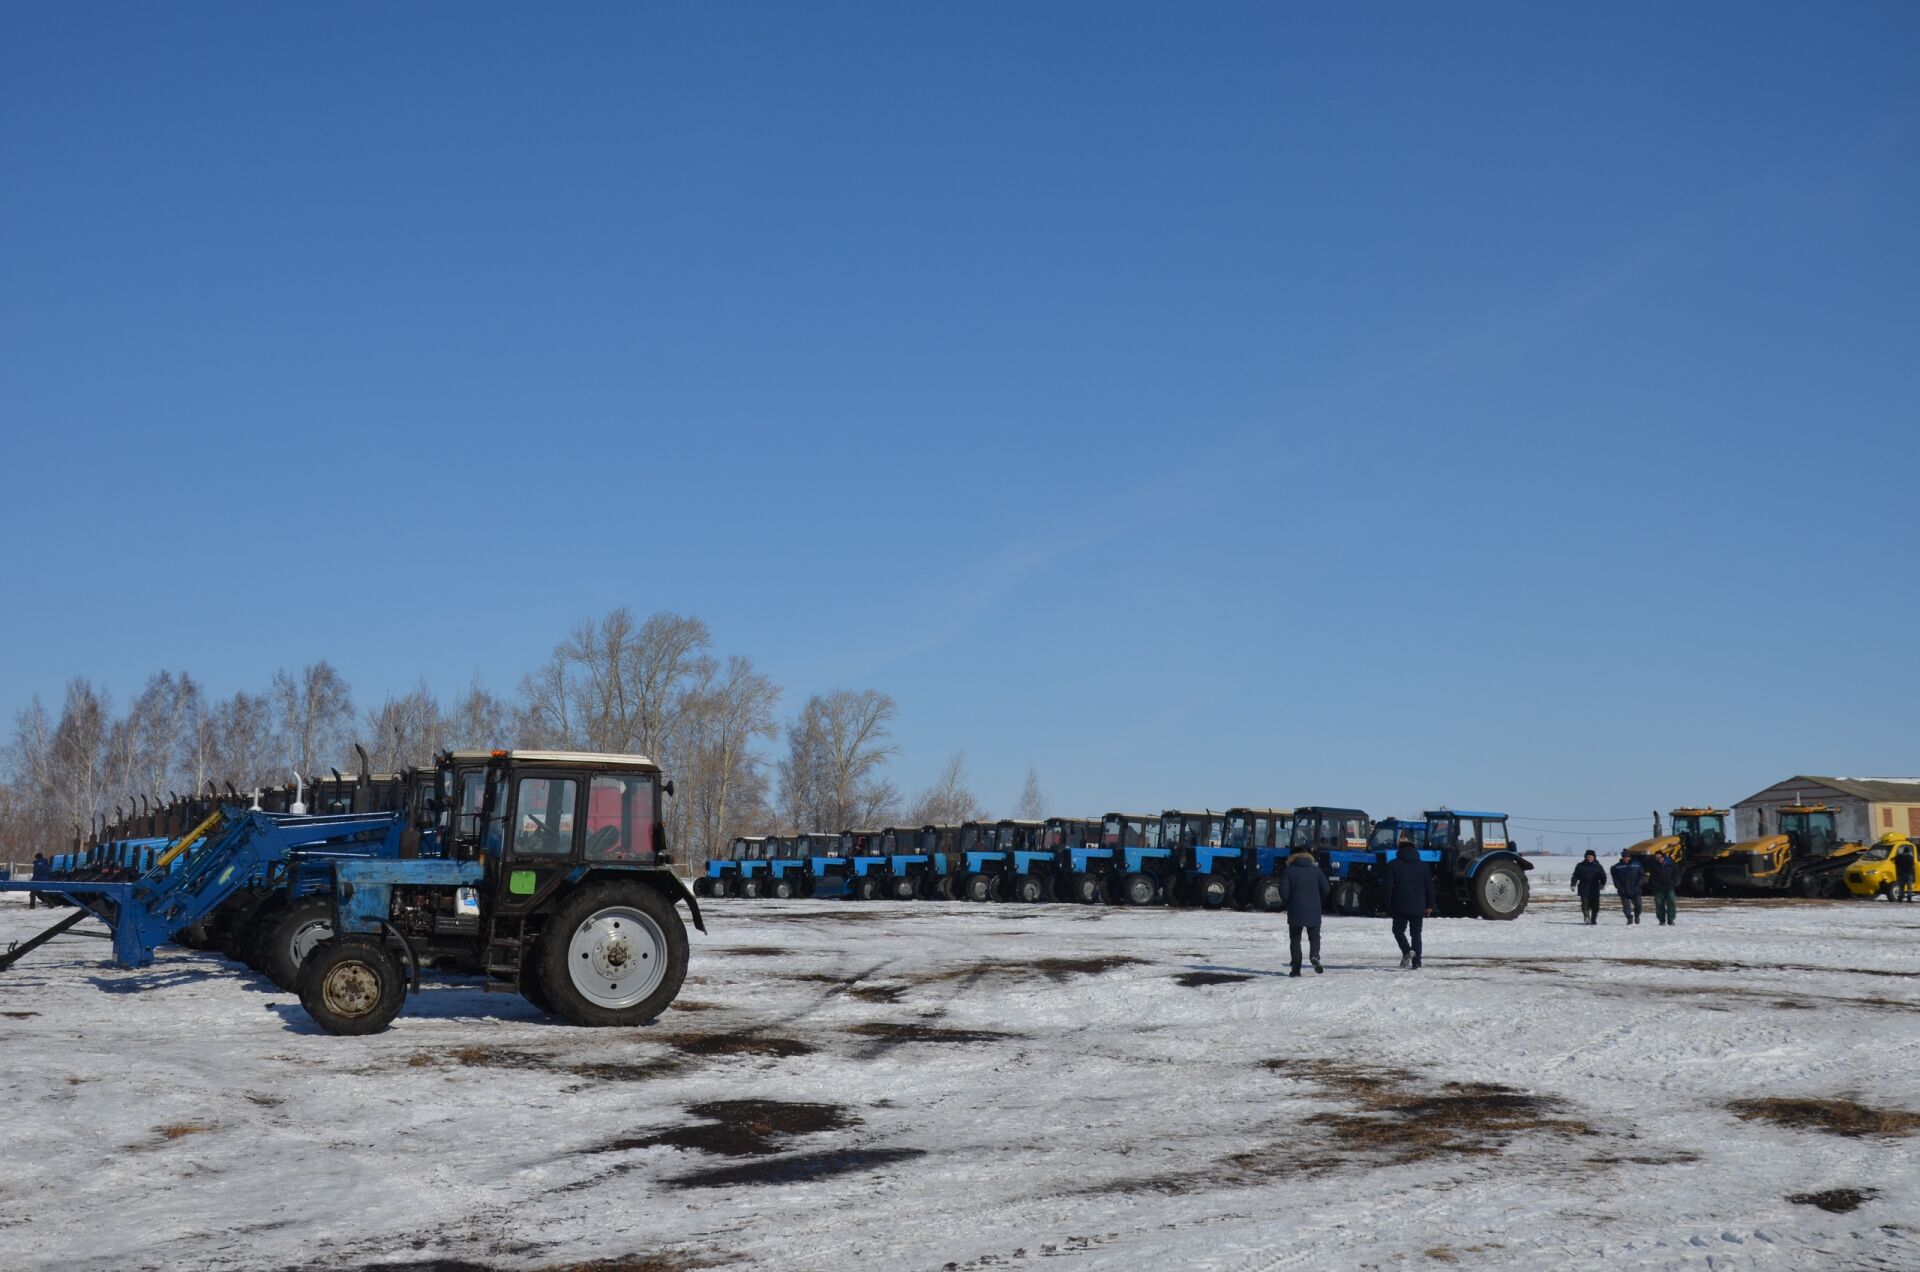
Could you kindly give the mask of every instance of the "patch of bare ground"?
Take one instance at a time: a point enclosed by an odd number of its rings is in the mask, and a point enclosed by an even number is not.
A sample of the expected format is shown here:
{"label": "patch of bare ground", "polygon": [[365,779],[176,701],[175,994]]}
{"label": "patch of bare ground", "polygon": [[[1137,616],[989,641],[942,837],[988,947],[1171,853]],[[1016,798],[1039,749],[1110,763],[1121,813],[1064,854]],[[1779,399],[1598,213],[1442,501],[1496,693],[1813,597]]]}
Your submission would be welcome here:
{"label": "patch of bare ground", "polygon": [[725,1009],[719,1004],[698,1001],[677,999],[669,1006],[668,1010],[687,1012],[702,1012]]}
{"label": "patch of bare ground", "polygon": [[661,1040],[684,1054],[702,1057],[744,1055],[789,1058],[811,1054],[815,1049],[812,1045],[793,1038],[765,1034],[752,1029],[709,1033],[673,1035]]}
{"label": "patch of bare ground", "polygon": [[1188,972],[1175,977],[1176,982],[1184,987],[1197,988],[1246,982],[1254,979],[1251,975],[1235,973],[1199,972]]}
{"label": "patch of bare ground", "polygon": [[1061,957],[1011,961],[982,961],[941,969],[910,974],[905,978],[916,984],[927,984],[995,978],[1012,980],[1042,978],[1061,984],[1081,976],[1097,976],[1124,966],[1144,965],[1148,960],[1126,955],[1107,955],[1075,958]]}
{"label": "patch of bare ground", "polygon": [[1700,1161],[1700,1154],[1691,1150],[1674,1150],[1665,1152],[1653,1152],[1634,1154],[1621,1154],[1603,1153],[1585,1159],[1584,1165],[1597,1171],[1627,1165],[1646,1167],[1689,1164]]}
{"label": "patch of bare ground", "polygon": [[1875,1109],[1846,1098],[1810,1098],[1769,1097],[1733,1101],[1727,1107],[1743,1120],[1762,1120],[1792,1129],[1811,1130],[1848,1138],[1907,1136],[1920,1129],[1920,1113],[1901,1109]]}
{"label": "patch of bare ground", "polygon": [[721,947],[714,953],[736,956],[761,957],[790,957],[794,952],[785,948],[761,946],[757,947]]}
{"label": "patch of bare ground", "polygon": [[890,986],[857,986],[848,990],[849,996],[863,1002],[887,1004],[897,1003],[910,987],[903,985]]}
{"label": "patch of bare ground", "polygon": [[8,1011],[0,1012],[0,1016],[13,1019],[23,1019],[38,1016],[40,1013],[36,1011],[26,1010],[19,1011]]}
{"label": "patch of bare ground", "polygon": [[855,1148],[764,1159],[738,1165],[697,1170],[666,1181],[673,1187],[687,1189],[804,1183],[845,1174],[863,1172],[925,1156],[925,1150],[910,1148]]}
{"label": "patch of bare ground", "polygon": [[[696,1256],[661,1253],[542,1265],[530,1272],[691,1272],[716,1266],[713,1261]],[[506,1266],[461,1258],[434,1257],[396,1262],[372,1262],[358,1265],[344,1272],[507,1272]],[[330,1272],[343,1272],[337,1265],[306,1265],[286,1272],[318,1272],[323,1266]]]}
{"label": "patch of bare ground", "polygon": [[592,1151],[609,1152],[663,1146],[727,1156],[765,1156],[778,1152],[790,1138],[858,1125],[858,1119],[847,1113],[841,1105],[749,1099],[708,1102],[689,1106],[686,1111],[700,1121],[637,1138],[615,1140]]}
{"label": "patch of bare ground", "polygon": [[894,1044],[913,1043],[939,1043],[962,1044],[993,1042],[1017,1038],[1023,1035],[997,1031],[947,1028],[925,1023],[868,1022],[849,1027],[847,1032],[858,1036],[875,1039]]}
{"label": "patch of bare ground", "polygon": [[1287,1058],[1266,1061],[1264,1068],[1308,1085],[1347,1107],[1298,1117],[1273,1141],[1221,1157],[1210,1169],[1103,1184],[1092,1191],[1151,1192],[1176,1195],[1244,1186],[1293,1175],[1314,1176],[1345,1170],[1401,1165],[1445,1157],[1498,1154],[1525,1135],[1586,1136],[1597,1134],[1589,1124],[1569,1115],[1565,1101],[1493,1083],[1431,1082],[1403,1069],[1362,1069],[1329,1060]]}
{"label": "patch of bare ground", "polygon": [[156,1127],[154,1133],[166,1141],[174,1141],[191,1135],[203,1133],[212,1129],[210,1125],[193,1122],[183,1122]]}
{"label": "patch of bare ground", "polygon": [[1851,1212],[1878,1194],[1880,1190],[1872,1188],[1855,1189],[1841,1188],[1817,1192],[1790,1194],[1785,1199],[1792,1204],[1813,1206],[1832,1213],[1843,1214]]}
{"label": "patch of bare ground", "polygon": [[1667,968],[1706,972],[1760,972],[1787,971],[1844,974],[1903,979],[1920,978],[1920,972],[1862,967],[1843,967],[1790,963],[1757,964],[1707,959],[1660,959],[1641,957],[1619,957],[1599,960],[1615,965],[1654,968]]}

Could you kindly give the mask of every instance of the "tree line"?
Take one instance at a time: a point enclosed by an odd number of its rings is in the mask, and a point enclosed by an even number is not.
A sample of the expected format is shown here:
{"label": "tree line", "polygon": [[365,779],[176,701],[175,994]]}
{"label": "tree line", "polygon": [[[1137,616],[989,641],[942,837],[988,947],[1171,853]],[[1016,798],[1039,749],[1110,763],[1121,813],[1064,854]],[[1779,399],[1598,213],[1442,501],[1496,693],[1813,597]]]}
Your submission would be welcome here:
{"label": "tree line", "polygon": [[[99,817],[230,783],[242,791],[358,769],[354,744],[364,747],[376,773],[430,766],[440,749],[518,747],[647,754],[675,779],[676,795],[667,805],[668,830],[684,859],[700,862],[735,836],[890,825],[950,824],[988,816],[969,784],[963,753],[950,755],[934,784],[908,798],[889,780],[896,702],[876,688],[812,694],[789,719],[779,716],[783,690],[743,655],[716,653],[707,624],[695,617],[663,612],[641,619],[622,607],[579,623],[511,693],[497,694],[477,679],[450,701],[441,701],[422,680],[409,692],[359,707],[344,676],[326,660],[274,674],[264,690],[216,698],[187,672],[157,671],[121,711],[106,688],[80,676],[70,680],[56,712],[36,697],[19,712],[0,760],[0,860],[25,861],[36,850],[59,851]],[[1031,769],[1012,815],[1037,818],[1046,814],[1037,776]]]}

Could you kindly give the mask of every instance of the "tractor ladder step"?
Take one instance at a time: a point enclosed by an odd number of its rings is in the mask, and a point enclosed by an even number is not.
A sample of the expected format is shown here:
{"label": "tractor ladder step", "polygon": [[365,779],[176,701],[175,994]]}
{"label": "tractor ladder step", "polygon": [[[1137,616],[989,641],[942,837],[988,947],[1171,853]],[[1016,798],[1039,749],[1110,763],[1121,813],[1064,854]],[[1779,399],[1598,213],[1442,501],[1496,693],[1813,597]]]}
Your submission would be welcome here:
{"label": "tractor ladder step", "polygon": [[495,936],[488,940],[483,967],[487,978],[483,986],[483,992],[519,992],[519,980],[524,942],[520,936]]}

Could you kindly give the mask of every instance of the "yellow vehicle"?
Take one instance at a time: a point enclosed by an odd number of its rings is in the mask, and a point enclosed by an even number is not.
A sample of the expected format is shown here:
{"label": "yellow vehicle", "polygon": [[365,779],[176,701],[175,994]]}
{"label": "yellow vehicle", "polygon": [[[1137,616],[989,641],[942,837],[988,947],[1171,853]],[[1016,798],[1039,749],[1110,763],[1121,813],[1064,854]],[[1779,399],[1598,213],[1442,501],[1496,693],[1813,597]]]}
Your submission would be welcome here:
{"label": "yellow vehicle", "polygon": [[1825,805],[1790,805],[1778,810],[1778,833],[1725,846],[1708,866],[1709,885],[1716,891],[1752,893],[1792,893],[1807,897],[1844,895],[1844,870],[1865,851],[1862,843],[1841,843],[1835,828],[1835,813]]}
{"label": "yellow vehicle", "polygon": [[1626,851],[1646,863],[1646,859],[1657,856],[1671,859],[1679,868],[1678,892],[1690,896],[1705,895],[1708,890],[1710,865],[1727,844],[1726,821],[1728,810],[1702,807],[1688,807],[1671,810],[1670,833],[1632,844]]}
{"label": "yellow vehicle", "polygon": [[1847,867],[1844,874],[1845,888],[1854,896],[1869,898],[1892,895],[1897,885],[1895,857],[1904,848],[1920,855],[1920,851],[1907,836],[1890,832],[1859,855]]}

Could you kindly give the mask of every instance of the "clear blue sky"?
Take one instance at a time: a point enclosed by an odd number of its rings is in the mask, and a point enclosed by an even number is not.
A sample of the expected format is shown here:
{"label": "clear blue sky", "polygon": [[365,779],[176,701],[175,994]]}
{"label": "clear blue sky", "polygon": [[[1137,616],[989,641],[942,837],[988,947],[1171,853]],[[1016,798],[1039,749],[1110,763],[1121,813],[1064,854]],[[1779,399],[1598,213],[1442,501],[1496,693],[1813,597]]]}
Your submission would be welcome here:
{"label": "clear blue sky", "polygon": [[1920,772],[1920,5],[1358,5],[10,5],[0,6],[0,519],[7,533],[0,712],[85,672],[126,696],[155,668],[187,668],[223,693],[325,656],[367,703],[420,677],[450,694],[477,672],[505,690],[578,619],[620,604],[695,613],[789,688],[880,687],[900,700],[898,781],[916,787],[961,746],[988,801],[1009,806],[1030,763],[1059,809],[1349,801],[1384,815],[1442,801],[1574,818],[1738,798],[1792,772]]}

